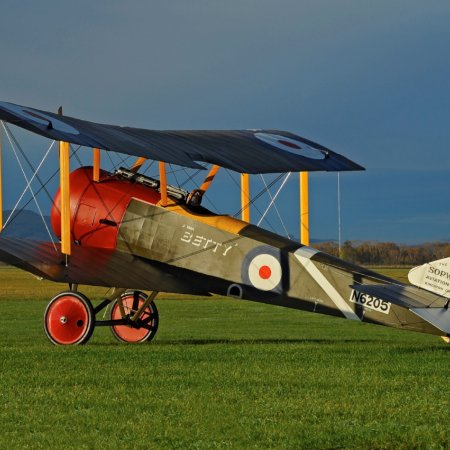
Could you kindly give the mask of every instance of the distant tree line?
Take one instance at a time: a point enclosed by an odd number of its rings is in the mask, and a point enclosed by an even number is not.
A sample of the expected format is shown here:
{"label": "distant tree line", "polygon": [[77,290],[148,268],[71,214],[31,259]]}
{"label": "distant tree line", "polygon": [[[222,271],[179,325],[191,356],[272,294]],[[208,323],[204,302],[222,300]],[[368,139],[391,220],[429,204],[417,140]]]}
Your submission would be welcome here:
{"label": "distant tree line", "polygon": [[408,266],[418,265],[435,260],[450,257],[450,243],[440,242],[432,242],[419,245],[402,245],[389,242],[357,241],[346,241],[341,247],[340,251],[337,243],[333,242],[326,242],[314,244],[314,247],[322,251],[353,263],[364,265],[380,265],[399,266],[403,265]]}

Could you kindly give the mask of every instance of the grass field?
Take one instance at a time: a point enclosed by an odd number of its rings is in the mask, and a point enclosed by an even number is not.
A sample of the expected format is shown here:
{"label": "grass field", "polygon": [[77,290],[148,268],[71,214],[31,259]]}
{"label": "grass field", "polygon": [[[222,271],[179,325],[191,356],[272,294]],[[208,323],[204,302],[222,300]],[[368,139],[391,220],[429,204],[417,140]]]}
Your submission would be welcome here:
{"label": "grass field", "polygon": [[[1,411],[0,448],[162,448],[166,449],[253,448],[309,449],[314,448],[432,449],[450,448],[449,404],[450,348],[437,337],[401,331],[275,307],[222,298],[204,299],[166,297],[157,301],[161,322],[157,336],[151,344],[132,346],[117,343],[107,329],[99,327],[86,347],[55,347],[48,342],[42,329],[42,317],[48,298],[66,287],[37,281],[28,274],[9,268],[0,268],[0,295],[2,343],[0,347]],[[406,270],[385,269],[388,276],[405,277]],[[97,300],[105,290],[91,289],[82,290]]]}

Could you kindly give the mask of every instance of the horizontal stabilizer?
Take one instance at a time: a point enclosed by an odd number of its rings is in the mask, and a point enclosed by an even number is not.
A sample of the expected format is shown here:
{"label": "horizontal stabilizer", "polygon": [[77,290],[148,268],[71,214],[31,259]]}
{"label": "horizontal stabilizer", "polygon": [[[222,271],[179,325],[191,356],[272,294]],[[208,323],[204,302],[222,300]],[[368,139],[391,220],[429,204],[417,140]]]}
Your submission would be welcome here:
{"label": "horizontal stabilizer", "polygon": [[433,325],[437,328],[446,333],[450,335],[450,310],[446,308],[411,308],[410,311]]}
{"label": "horizontal stabilizer", "polygon": [[408,278],[411,284],[435,293],[448,297],[450,296],[450,258],[446,258],[434,261],[433,261],[411,269],[408,274]]}
{"label": "horizontal stabilizer", "polygon": [[382,284],[366,285],[361,284],[350,286],[355,290],[387,301],[391,303],[408,309],[419,308],[444,308],[446,305],[448,300],[444,297],[413,286],[389,284]]}
{"label": "horizontal stabilizer", "polygon": [[289,132],[276,130],[223,130],[219,131],[207,130],[151,130],[96,123],[67,116],[62,116],[49,112],[5,102],[0,102],[0,119],[50,139],[137,156],[193,168],[204,168],[197,162],[206,162],[243,173],[276,173],[296,171],[342,171],[365,170],[361,166],[319,144]]}

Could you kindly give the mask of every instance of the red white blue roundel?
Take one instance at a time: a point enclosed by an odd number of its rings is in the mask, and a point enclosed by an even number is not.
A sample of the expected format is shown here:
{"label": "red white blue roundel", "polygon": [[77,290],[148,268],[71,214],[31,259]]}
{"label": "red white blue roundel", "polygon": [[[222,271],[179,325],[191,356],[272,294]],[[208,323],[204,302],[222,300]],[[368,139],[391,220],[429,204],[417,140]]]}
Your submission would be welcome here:
{"label": "red white blue roundel", "polygon": [[282,268],[280,261],[280,254],[279,250],[268,246],[259,246],[249,252],[245,257],[242,266],[242,279],[244,283],[263,291],[281,292]]}
{"label": "red white blue roundel", "polygon": [[311,159],[320,160],[325,159],[326,155],[318,149],[312,147],[301,141],[279,135],[264,133],[254,133],[254,136],[258,139],[272,146],[282,150],[287,151],[291,153]]}

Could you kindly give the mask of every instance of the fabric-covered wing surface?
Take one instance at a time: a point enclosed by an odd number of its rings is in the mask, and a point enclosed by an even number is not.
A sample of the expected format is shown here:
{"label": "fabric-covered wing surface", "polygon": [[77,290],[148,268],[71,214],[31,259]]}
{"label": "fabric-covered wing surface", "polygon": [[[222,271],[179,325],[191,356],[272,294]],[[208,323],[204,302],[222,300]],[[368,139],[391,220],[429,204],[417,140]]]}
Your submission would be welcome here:
{"label": "fabric-covered wing surface", "polygon": [[57,252],[51,242],[44,242],[14,238],[0,237],[0,261],[13,265],[43,278],[56,282],[73,283],[97,286],[131,288],[145,290],[156,290],[175,293],[187,293],[203,295],[208,294],[199,288],[193,287],[191,283],[171,274],[149,261],[115,250],[108,250],[74,246],[70,258],[70,265],[66,267],[64,257],[60,252],[60,245],[57,243]]}
{"label": "fabric-covered wing surface", "polygon": [[0,119],[51,139],[65,141],[84,146],[98,148],[194,168],[202,168],[196,161],[211,163],[240,172],[249,173],[273,173],[295,171],[340,171],[365,170],[361,166],[319,144],[288,132],[275,130],[173,131],[161,131],[118,126],[95,123],[53,113],[5,102],[0,102]]}

